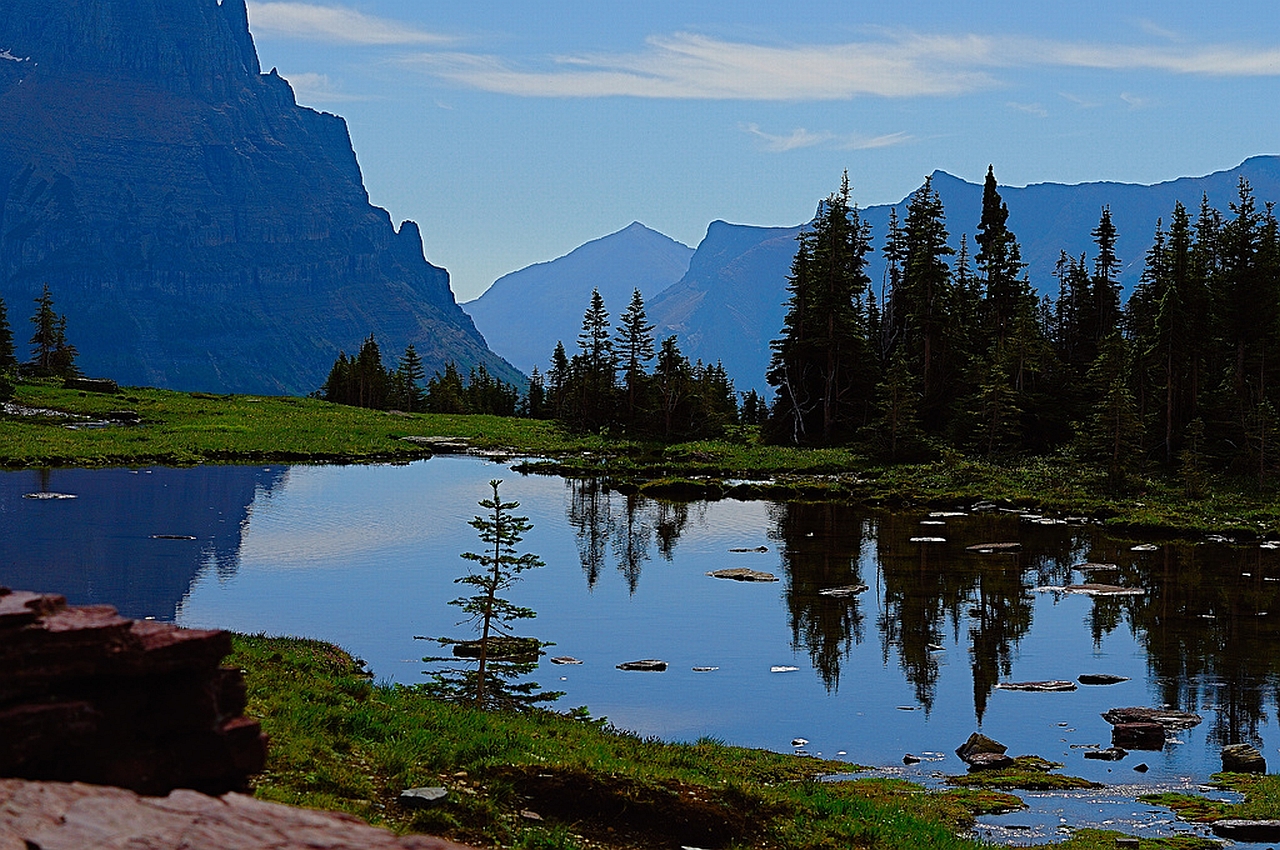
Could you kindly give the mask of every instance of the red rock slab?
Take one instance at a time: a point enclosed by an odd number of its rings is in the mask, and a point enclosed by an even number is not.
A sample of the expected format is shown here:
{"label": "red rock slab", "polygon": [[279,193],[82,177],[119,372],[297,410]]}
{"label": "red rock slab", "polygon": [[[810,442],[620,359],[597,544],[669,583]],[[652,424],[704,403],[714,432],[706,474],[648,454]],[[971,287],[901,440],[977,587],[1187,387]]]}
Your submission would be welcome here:
{"label": "red rock slab", "polygon": [[0,850],[203,850],[470,850],[464,846],[429,836],[397,836],[348,814],[315,811],[266,802],[236,793],[213,797],[186,790],[174,791],[166,797],[142,797],[123,789],[101,786],[6,779],[0,781]]}

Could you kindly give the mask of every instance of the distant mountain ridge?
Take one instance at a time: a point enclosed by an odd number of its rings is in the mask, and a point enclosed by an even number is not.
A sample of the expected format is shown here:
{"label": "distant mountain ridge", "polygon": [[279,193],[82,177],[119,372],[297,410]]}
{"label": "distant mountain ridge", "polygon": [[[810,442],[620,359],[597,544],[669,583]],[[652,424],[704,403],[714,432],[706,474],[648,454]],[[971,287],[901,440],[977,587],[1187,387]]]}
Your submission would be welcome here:
{"label": "distant mountain ridge", "polygon": [[[722,363],[739,390],[767,390],[764,378],[770,356],[769,341],[779,336],[785,309],[787,278],[801,227],[760,227],[715,221],[697,247],[682,278],[650,298],[645,287],[647,312],[658,339],[675,333],[684,352],[692,359]],[[1226,215],[1237,196],[1240,178],[1248,180],[1258,201],[1280,200],[1280,156],[1256,156],[1234,168],[1199,177],[1186,177],[1151,185],[1099,182],[1070,185],[1045,183],[999,189],[1010,211],[1008,226],[1019,239],[1030,282],[1040,292],[1057,296],[1054,268],[1062,251],[1073,257],[1096,252],[1091,235],[1106,205],[1118,232],[1117,253],[1122,264],[1121,282],[1127,293],[1138,280],[1159,219],[1167,222],[1177,200],[1195,217],[1203,197]],[[962,234],[967,234],[971,256],[976,248],[972,239],[981,215],[982,187],[938,170],[929,176],[944,205],[952,247],[959,250]],[[882,293],[885,269],[882,248],[891,209],[896,206],[900,220],[905,218],[907,198],[896,204],[867,207],[860,214],[871,225],[873,248],[867,268],[878,298]],[[542,351],[529,353],[544,370],[557,338],[571,351],[587,301],[575,295],[558,324],[548,319],[542,329]],[[495,350],[502,351],[504,330],[496,326],[485,331]],[[626,299],[606,297],[606,304],[615,318],[626,306]],[[498,290],[487,309],[497,310],[505,295]],[[541,285],[554,291],[554,268]]]}
{"label": "distant mountain ridge", "polygon": [[622,230],[588,242],[556,260],[533,265],[499,278],[482,296],[463,305],[494,350],[527,374],[535,367],[545,371],[557,340],[561,340],[572,354],[592,289],[597,287],[612,313],[621,314],[637,288],[647,300],[681,279],[688,268],[695,250],[635,221]]}
{"label": "distant mountain ridge", "polygon": [[505,380],[520,381],[519,373],[493,353],[454,300],[446,271],[425,261],[420,230],[412,221],[395,228],[387,211],[370,205],[344,120],[297,105],[289,84],[274,72],[261,73],[243,0],[6,0],[0,7],[0,198],[0,292],[18,329],[47,282],[84,370],[125,383],[226,392],[307,393],[322,384],[341,348],[351,353],[373,332],[388,360],[413,342],[429,372],[454,359],[464,368],[480,363]]}

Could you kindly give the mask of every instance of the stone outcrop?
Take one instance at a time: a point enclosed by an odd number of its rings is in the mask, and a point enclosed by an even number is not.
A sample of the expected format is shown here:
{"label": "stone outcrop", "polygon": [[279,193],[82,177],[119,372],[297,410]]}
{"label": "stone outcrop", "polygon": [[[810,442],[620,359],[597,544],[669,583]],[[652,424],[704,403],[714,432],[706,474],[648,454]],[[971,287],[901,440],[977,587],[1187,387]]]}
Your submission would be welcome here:
{"label": "stone outcrop", "polygon": [[174,850],[311,850],[322,847],[328,850],[468,850],[460,845],[428,836],[396,836],[387,830],[375,828],[350,815],[309,810],[261,801],[233,792],[217,798],[187,790],[177,790],[164,797],[141,797],[127,790],[92,785],[0,779],[0,850]]}
{"label": "stone outcrop", "polygon": [[163,794],[180,787],[216,794],[246,788],[248,777],[263,768],[267,744],[257,722],[242,715],[247,695],[240,671],[218,666],[231,647],[229,634],[219,631],[182,629],[162,622],[125,620],[110,606],[69,607],[62,596],[0,590],[0,729],[0,776],[114,785],[147,794]]}
{"label": "stone outcrop", "polygon": [[1221,749],[1222,771],[1227,772],[1243,772],[1266,773],[1266,762],[1259,750],[1250,744],[1241,743],[1226,746]]}
{"label": "stone outcrop", "polygon": [[370,205],[344,119],[298,106],[288,83],[274,72],[261,74],[243,0],[7,0],[0,8],[0,111],[6,123],[0,138],[0,294],[9,306],[11,322],[18,322],[47,282],[86,372],[121,382],[213,391],[307,393],[322,384],[341,348],[352,354],[371,332],[387,357],[413,342],[429,374],[454,359],[463,372],[480,363],[506,381],[520,380],[517,371],[493,354],[453,298],[446,271],[426,263],[418,225],[405,221],[397,231],[387,211]]}

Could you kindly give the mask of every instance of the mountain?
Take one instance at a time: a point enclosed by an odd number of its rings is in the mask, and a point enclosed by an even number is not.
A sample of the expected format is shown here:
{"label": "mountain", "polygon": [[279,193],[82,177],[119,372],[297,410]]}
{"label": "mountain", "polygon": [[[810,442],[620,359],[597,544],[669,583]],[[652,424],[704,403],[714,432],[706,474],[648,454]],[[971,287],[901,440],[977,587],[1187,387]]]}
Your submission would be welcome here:
{"label": "mountain", "polygon": [[778,335],[783,315],[781,306],[800,227],[773,228],[738,225],[717,221],[712,223],[689,263],[689,270],[679,282],[660,293],[647,305],[647,314],[655,325],[655,336],[658,340],[676,334],[681,350],[692,360],[702,359],[706,363],[720,362],[739,390],[764,389],[764,369],[770,358],[769,341]]}
{"label": "mountain", "polygon": [[520,380],[518,372],[491,352],[451,293],[447,272],[426,262],[418,226],[406,220],[397,230],[386,210],[371,206],[343,118],[297,106],[290,85],[274,71],[262,74],[241,0],[7,0],[0,7],[0,111],[6,127],[0,138],[0,291],[19,336],[32,301],[47,282],[84,371],[130,384],[235,392],[306,393],[321,385],[341,348],[353,354],[367,334],[374,333],[387,361],[413,342],[429,372],[454,359],[465,369],[480,362],[505,380]]}
{"label": "mountain", "polygon": [[[767,390],[764,378],[770,355],[768,342],[779,334],[785,312],[787,278],[799,228],[769,228],[719,223],[711,224],[703,241],[698,245],[684,278],[649,301],[646,310],[659,339],[674,332],[689,359],[722,362],[738,390]],[[1031,284],[1042,293],[1057,296],[1058,284],[1052,273],[1062,250],[1075,257],[1095,254],[1092,233],[1106,204],[1118,231],[1117,252],[1122,264],[1121,281],[1127,293],[1137,283],[1159,218],[1167,222],[1176,201],[1181,201],[1195,218],[1202,198],[1226,214],[1237,197],[1240,178],[1248,179],[1259,202],[1280,199],[1280,156],[1258,156],[1233,169],[1151,185],[1100,182],[1071,185],[1044,183],[1020,188],[1000,187],[1000,194],[1010,210],[1008,225],[1019,239]],[[972,238],[981,214],[982,187],[937,170],[930,178],[944,205],[952,247],[958,251],[962,234],[968,234],[971,255],[975,248]],[[878,205],[860,211],[871,227],[873,246],[867,269],[879,298],[886,268],[881,251],[892,206],[903,220],[908,198],[895,205]]]}
{"label": "mountain", "polygon": [[681,278],[688,268],[694,250],[635,221],[623,230],[589,242],[553,261],[533,265],[499,278],[484,294],[463,306],[497,353],[527,373],[535,367],[546,371],[557,341],[561,341],[572,355],[593,288],[598,288],[615,323],[629,304],[634,290],[639,289],[646,301]]}

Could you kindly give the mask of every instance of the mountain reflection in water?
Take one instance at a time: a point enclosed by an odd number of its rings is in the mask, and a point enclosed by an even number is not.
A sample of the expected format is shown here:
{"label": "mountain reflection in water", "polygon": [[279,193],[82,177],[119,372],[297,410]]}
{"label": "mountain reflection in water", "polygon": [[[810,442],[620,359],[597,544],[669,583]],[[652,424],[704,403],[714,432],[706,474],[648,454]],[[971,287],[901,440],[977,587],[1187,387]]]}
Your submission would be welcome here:
{"label": "mountain reflection in water", "polygon": [[[1274,748],[1279,675],[1280,553],[1249,544],[1166,542],[1147,552],[1093,524],[1048,524],[1002,511],[940,517],[827,503],[670,502],[611,491],[600,481],[528,476],[477,458],[439,458],[406,466],[65,470],[0,474],[0,585],[65,593],[74,603],[113,603],[129,616],[175,619],[184,624],[314,636],[337,642],[367,660],[381,679],[422,682],[421,648],[411,635],[455,633],[454,579],[467,568],[458,555],[476,546],[471,520],[491,478],[503,478],[503,497],[517,499],[535,526],[521,546],[547,561],[512,590],[511,598],[538,611],[528,630],[587,663],[571,670],[543,664],[534,677],[624,728],[670,738],[716,737],[781,750],[801,734],[817,750],[872,764],[891,764],[912,750],[948,753],[977,727],[1022,752],[1067,762],[1067,772],[1106,781],[1139,759],[1114,765],[1082,759],[1086,747],[1110,743],[1100,712],[1119,705],[1161,705],[1203,713],[1206,721],[1160,754],[1142,754],[1156,777],[1208,776],[1221,744],[1244,741]],[[1132,681],[1065,694],[1010,693],[995,686],[1011,680],[1072,679],[1083,673],[1115,673]],[[1087,582],[1146,589],[1143,595],[1085,597],[1046,590]],[[774,572],[780,583],[751,585],[706,576],[727,566]],[[671,662],[664,674],[622,673],[614,665],[651,656]],[[1020,542],[1019,552],[981,555],[965,548],[981,542]],[[25,499],[36,491],[73,493],[75,500]],[[862,586],[834,597],[819,591]]]}

